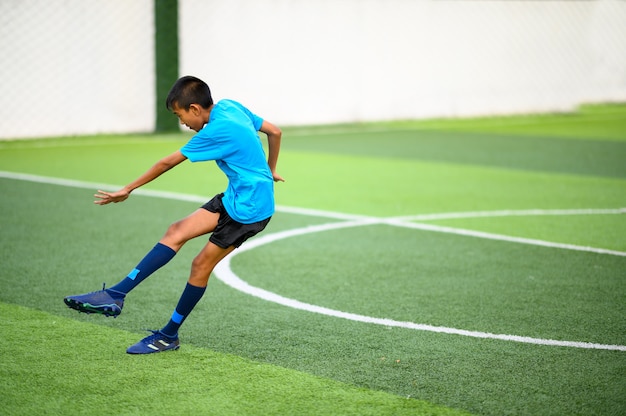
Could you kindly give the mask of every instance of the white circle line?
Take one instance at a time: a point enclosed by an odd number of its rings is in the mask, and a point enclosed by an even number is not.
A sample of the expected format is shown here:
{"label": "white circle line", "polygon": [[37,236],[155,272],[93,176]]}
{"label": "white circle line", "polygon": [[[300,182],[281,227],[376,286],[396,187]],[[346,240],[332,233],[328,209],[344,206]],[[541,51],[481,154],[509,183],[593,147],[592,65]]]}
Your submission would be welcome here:
{"label": "white circle line", "polygon": [[505,334],[499,334],[423,324],[401,321],[385,318],[378,318],[340,311],[291,299],[251,285],[240,278],[234,273],[231,267],[231,260],[237,255],[249,250],[287,238],[337,229],[384,223],[373,219],[366,219],[341,222],[329,223],[278,232],[253,239],[221,261],[214,270],[215,276],[225,284],[239,291],[258,298],[295,309],[306,311],[323,315],[365,323],[431,332],[458,335],[479,338],[500,340],[538,345],[608,350],[626,351],[626,345],[613,345],[574,341],[568,341],[536,338]]}

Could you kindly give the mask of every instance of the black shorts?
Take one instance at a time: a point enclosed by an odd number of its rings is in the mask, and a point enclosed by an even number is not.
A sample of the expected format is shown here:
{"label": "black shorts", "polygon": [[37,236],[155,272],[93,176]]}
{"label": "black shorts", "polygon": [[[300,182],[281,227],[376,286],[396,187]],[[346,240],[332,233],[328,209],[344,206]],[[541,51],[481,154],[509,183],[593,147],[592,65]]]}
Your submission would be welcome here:
{"label": "black shorts", "polygon": [[244,224],[232,219],[225,209],[222,200],[224,194],[222,192],[201,207],[208,211],[220,214],[217,225],[209,239],[213,243],[220,247],[225,249],[231,246],[239,247],[244,242],[251,237],[262,231],[270,221],[271,217],[261,221],[249,224]]}

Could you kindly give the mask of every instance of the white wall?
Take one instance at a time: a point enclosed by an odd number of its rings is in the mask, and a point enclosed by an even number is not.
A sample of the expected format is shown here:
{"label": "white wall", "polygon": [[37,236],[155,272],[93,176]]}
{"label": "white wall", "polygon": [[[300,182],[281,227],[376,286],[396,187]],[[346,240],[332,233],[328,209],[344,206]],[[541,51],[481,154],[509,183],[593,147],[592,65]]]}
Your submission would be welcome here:
{"label": "white wall", "polygon": [[[626,1],[612,0],[581,1],[367,0],[179,0],[180,73],[200,76],[210,84],[216,98],[238,98],[262,116],[284,125],[555,111],[568,111],[585,102],[626,101]],[[0,0],[0,138],[148,131],[154,129],[154,40],[152,0]]]}
{"label": "white wall", "polygon": [[572,110],[581,102],[626,101],[626,2],[606,0],[592,1],[430,1],[408,0],[233,0],[226,2],[208,2],[201,0],[181,0],[181,74],[194,74],[206,79],[218,97],[230,97],[244,101],[265,117],[286,124],[302,124]]}

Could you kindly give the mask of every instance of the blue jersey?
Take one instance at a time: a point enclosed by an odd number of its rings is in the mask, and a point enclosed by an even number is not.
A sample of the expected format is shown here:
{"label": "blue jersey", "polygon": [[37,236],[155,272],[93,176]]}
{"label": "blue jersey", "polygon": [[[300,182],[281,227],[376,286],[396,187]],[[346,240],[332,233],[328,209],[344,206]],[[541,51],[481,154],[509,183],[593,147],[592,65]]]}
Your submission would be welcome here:
{"label": "blue jersey", "polygon": [[192,162],[214,160],[228,178],[228,185],[222,201],[227,212],[236,221],[246,224],[257,222],[272,216],[274,212],[274,183],[258,133],[263,120],[239,103],[231,100],[220,100],[211,110],[209,122],[185,145],[179,151]]}

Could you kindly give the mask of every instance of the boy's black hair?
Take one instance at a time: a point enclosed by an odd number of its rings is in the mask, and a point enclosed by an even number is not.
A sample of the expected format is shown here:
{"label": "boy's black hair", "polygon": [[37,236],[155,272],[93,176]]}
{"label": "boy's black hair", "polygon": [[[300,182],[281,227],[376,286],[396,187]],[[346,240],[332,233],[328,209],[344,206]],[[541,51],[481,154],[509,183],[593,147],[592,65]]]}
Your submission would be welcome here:
{"label": "boy's black hair", "polygon": [[191,104],[197,104],[206,109],[213,105],[213,101],[209,87],[204,81],[192,76],[184,76],[177,80],[172,87],[166,99],[166,107],[171,111],[175,105],[184,110],[189,110]]}

